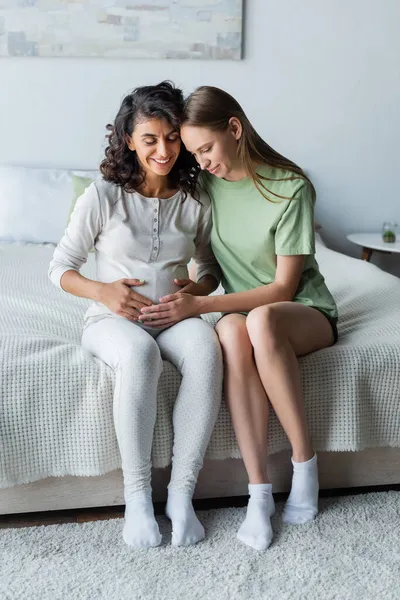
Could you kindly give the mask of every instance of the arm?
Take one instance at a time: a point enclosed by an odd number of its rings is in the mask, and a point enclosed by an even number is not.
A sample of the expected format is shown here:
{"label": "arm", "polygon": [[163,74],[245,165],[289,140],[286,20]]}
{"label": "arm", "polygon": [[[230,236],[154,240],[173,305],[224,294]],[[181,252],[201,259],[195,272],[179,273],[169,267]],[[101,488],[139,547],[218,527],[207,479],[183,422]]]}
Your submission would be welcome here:
{"label": "arm", "polygon": [[[87,256],[102,228],[102,223],[99,198],[96,186],[93,182],[77,200],[67,228],[64,235],[54,251],[54,255],[49,267],[48,275],[53,284],[70,293],[81,297],[94,298],[97,288],[94,284],[100,282],[92,282],[79,274],[79,270],[87,260]],[[63,276],[68,272],[68,277]],[[75,285],[77,285],[76,292],[75,294]],[[60,284],[63,279],[63,285]]]}
{"label": "arm", "polygon": [[248,291],[222,295],[201,297],[183,293],[174,294],[163,298],[161,304],[154,306],[141,308],[141,321],[151,320],[151,325],[157,327],[175,321],[211,312],[248,312],[259,306],[284,301],[291,301],[295,295],[302,273],[304,262],[304,255],[278,256],[276,275],[274,282]]}
{"label": "arm", "polygon": [[104,285],[102,282],[91,280],[83,276],[77,271],[71,269],[64,272],[60,280],[60,287],[65,291],[76,296],[101,302],[101,295]]}
{"label": "arm", "polygon": [[198,296],[207,296],[218,287],[221,277],[221,270],[212,250],[211,243],[212,217],[210,198],[203,190],[200,197],[203,206],[195,240],[196,250],[189,271],[190,280],[175,280],[176,284],[184,286],[179,293],[187,293]]}
{"label": "arm", "polygon": [[142,314],[159,312],[157,318],[167,317],[161,313],[168,310],[172,314],[185,314],[185,318],[211,312],[247,312],[259,306],[282,301],[290,301],[294,297],[303,271],[305,255],[314,254],[313,207],[314,201],[309,187],[306,183],[299,190],[288,206],[277,227],[275,235],[275,253],[277,257],[277,267],[274,279],[272,283],[247,291],[203,298],[199,297],[192,298],[187,295],[171,295],[161,299],[167,307],[143,308]]}
{"label": "arm", "polygon": [[131,286],[139,286],[144,283],[134,279],[124,279],[109,283],[104,283],[88,279],[80,274],[79,270],[87,260],[88,252],[93,246],[103,227],[99,198],[96,186],[92,183],[77,201],[65,234],[55,250],[49,269],[49,276],[53,284],[71,294],[100,302],[106,306],[113,312],[130,320],[137,321],[141,307],[153,304],[150,300],[132,291]]}
{"label": "arm", "polygon": [[196,266],[197,280],[198,283],[206,286],[209,285],[209,293],[215,290],[218,286],[221,279],[221,270],[213,252],[211,244],[212,218],[212,213],[211,202],[207,193],[202,190],[200,200],[203,204],[203,213],[198,228],[197,235],[195,240],[196,250],[194,256],[194,262]]}
{"label": "arm", "polygon": [[197,266],[195,262],[193,261],[192,261],[189,266],[188,272],[189,270],[189,276],[190,280],[195,281],[197,281]]}
{"label": "arm", "polygon": [[77,200],[66,231],[56,248],[50,265],[48,274],[53,284],[67,292],[79,297],[100,301],[101,291],[104,284],[98,281],[89,280],[78,272],[87,259],[89,250],[93,247],[94,243],[102,228],[102,222],[99,197],[96,186],[92,183]]}
{"label": "arm", "polygon": [[153,303],[148,299],[132,290],[132,286],[141,286],[145,282],[135,279],[122,279],[109,283],[104,283],[87,279],[79,273],[74,270],[68,270],[61,276],[61,287],[67,292],[77,296],[95,300],[105,305],[114,313],[131,321],[138,321],[139,311],[143,306],[149,306]]}
{"label": "arm", "polygon": [[259,306],[276,302],[293,300],[303,271],[304,263],[304,255],[315,254],[314,213],[314,199],[311,188],[308,182],[304,182],[288,205],[277,226],[275,234],[275,252],[277,259],[277,266],[274,281],[267,285],[248,291],[201,299],[198,302],[201,312],[247,312]]}
{"label": "arm", "polygon": [[272,283],[247,291],[216,296],[200,297],[196,299],[196,315],[212,312],[248,312],[256,307],[277,302],[292,300],[296,292],[302,272],[304,263],[304,255],[296,256],[277,256],[277,266],[275,278]]}
{"label": "arm", "polygon": [[173,280],[178,285],[183,285],[182,289],[179,293],[185,293],[190,294],[196,296],[207,296],[213,292],[218,287],[218,283],[213,275],[204,275],[201,280],[197,281],[191,279],[179,280]]}

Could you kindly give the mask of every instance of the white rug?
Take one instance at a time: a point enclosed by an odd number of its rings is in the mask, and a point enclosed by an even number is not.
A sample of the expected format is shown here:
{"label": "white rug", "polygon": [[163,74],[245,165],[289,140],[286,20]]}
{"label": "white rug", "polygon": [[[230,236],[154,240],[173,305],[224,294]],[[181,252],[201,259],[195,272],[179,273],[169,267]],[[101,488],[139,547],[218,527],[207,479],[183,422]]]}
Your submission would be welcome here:
{"label": "white rug", "polygon": [[320,500],[321,512],[313,523],[298,527],[281,525],[282,504],[278,504],[273,523],[275,534],[273,545],[264,553],[251,550],[236,540],[235,534],[244,516],[245,508],[216,509],[199,513],[207,532],[207,540],[189,549],[170,547],[170,523],[163,516],[159,519],[164,537],[164,545],[156,549],[136,551],[128,548],[121,538],[122,518],[81,524],[71,524],[0,530],[0,600],[180,600],[258,600],[262,599],[281,600],[398,600],[400,596],[400,492],[384,492]]}

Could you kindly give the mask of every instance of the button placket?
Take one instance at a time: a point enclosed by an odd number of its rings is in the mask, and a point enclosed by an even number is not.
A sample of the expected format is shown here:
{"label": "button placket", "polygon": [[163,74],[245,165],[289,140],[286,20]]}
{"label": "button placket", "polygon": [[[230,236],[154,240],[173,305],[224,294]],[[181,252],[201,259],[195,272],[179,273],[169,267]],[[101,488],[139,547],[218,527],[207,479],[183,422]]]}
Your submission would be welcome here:
{"label": "button placket", "polygon": [[159,227],[159,203],[158,199],[153,199],[153,217],[152,238],[151,261],[155,261],[157,258],[159,250],[159,237],[158,233]]}

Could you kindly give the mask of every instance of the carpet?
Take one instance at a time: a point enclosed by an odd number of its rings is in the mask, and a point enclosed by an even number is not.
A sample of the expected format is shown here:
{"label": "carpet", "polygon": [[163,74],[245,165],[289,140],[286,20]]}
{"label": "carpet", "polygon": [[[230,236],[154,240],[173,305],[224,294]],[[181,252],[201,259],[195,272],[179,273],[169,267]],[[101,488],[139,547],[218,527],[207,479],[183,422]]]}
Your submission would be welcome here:
{"label": "carpet", "polygon": [[314,522],[301,526],[281,525],[282,503],[278,503],[276,514],[273,518],[274,542],[265,553],[254,551],[237,541],[235,535],[245,513],[245,508],[226,508],[198,512],[208,534],[205,541],[191,548],[175,548],[170,545],[170,522],[164,517],[158,517],[164,539],[162,547],[148,550],[133,550],[126,546],[121,537],[122,519],[0,530],[0,600],[233,600],[301,600],[398,600],[400,596],[400,492],[394,491],[320,499],[320,513]]}

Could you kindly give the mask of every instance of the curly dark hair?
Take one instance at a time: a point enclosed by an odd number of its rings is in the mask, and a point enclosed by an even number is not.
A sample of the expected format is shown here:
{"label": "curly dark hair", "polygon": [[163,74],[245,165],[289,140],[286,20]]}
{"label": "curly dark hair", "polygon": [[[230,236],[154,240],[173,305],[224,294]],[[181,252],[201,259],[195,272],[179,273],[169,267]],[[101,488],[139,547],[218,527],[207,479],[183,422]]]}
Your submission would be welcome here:
{"label": "curly dark hair", "polygon": [[[138,87],[124,98],[113,124],[107,124],[106,129],[110,132],[106,137],[109,143],[105,151],[105,157],[100,165],[100,170],[105,180],[113,182],[121,186],[128,193],[135,192],[145,182],[145,174],[139,162],[135,152],[131,151],[127,145],[126,136],[131,136],[135,126],[140,120],[157,118],[167,120],[178,132],[180,128],[184,105],[184,98],[182,90],[176,87],[172,82],[164,81],[157,85]],[[182,142],[178,158],[169,174],[169,182],[174,187],[178,187],[183,194],[183,199],[190,195],[197,199],[196,184],[199,168],[193,156],[186,149]]]}

